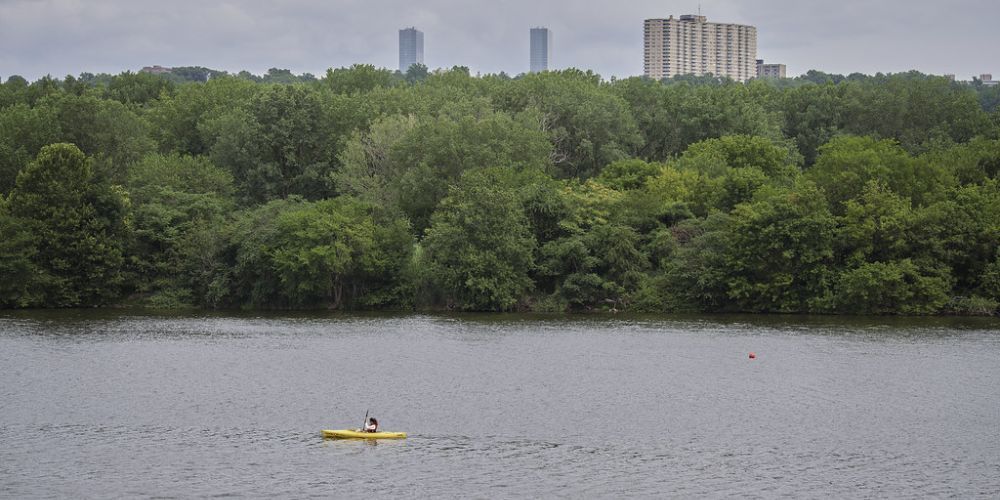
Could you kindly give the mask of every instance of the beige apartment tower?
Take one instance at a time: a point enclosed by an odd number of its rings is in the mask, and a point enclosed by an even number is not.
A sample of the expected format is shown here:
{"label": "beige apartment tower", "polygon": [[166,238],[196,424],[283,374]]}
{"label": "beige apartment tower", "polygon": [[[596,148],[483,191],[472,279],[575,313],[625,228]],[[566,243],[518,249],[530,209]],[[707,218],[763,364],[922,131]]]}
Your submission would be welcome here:
{"label": "beige apartment tower", "polygon": [[748,25],[713,23],[707,22],[706,17],[698,15],[683,15],[678,18],[671,17],[664,19],[646,19],[644,23],[644,72],[647,77],[658,80],[679,75],[706,75],[725,76],[737,81],[746,81],[757,76],[756,58],[757,46],[756,28]]}

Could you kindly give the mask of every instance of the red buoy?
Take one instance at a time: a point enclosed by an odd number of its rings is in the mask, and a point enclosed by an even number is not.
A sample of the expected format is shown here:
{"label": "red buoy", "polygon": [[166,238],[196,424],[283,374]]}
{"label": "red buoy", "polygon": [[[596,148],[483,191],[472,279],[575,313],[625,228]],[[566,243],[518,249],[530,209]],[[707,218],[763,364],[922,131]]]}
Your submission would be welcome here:
{"label": "red buoy", "polygon": [[750,352],[749,355],[749,359],[756,359],[756,356],[754,352]]}

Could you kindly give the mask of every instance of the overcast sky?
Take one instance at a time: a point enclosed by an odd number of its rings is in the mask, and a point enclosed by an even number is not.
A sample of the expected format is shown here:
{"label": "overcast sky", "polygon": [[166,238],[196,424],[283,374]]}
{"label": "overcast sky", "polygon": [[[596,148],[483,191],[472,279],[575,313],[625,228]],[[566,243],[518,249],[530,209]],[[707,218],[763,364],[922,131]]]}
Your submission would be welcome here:
{"label": "overcast sky", "polygon": [[[474,72],[522,73],[528,69],[528,28],[543,25],[553,30],[552,68],[572,67],[592,69],[606,77],[641,75],[643,19],[698,12],[699,1],[607,0],[560,1],[552,0],[271,0],[0,0],[0,78],[18,74],[32,80],[41,76],[137,70],[147,65],[202,66],[234,72],[244,69],[260,74],[272,66],[320,75],[328,68],[363,62],[394,69],[398,66],[398,29],[413,25],[425,33],[425,63],[432,68],[466,65]],[[769,62],[787,64],[789,77],[815,68],[833,73],[919,71],[937,74],[954,73],[962,80],[986,72],[1000,77],[1000,0],[768,0],[703,0],[700,9],[711,21],[750,24],[758,28],[758,56]]]}

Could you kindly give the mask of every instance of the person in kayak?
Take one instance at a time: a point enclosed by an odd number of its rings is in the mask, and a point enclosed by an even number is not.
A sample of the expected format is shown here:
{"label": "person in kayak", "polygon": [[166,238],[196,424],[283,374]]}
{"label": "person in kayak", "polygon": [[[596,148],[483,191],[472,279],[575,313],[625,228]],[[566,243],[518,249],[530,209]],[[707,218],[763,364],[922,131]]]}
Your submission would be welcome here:
{"label": "person in kayak", "polygon": [[364,427],[363,431],[366,432],[373,433],[378,432],[378,421],[374,417],[370,417],[367,424]]}

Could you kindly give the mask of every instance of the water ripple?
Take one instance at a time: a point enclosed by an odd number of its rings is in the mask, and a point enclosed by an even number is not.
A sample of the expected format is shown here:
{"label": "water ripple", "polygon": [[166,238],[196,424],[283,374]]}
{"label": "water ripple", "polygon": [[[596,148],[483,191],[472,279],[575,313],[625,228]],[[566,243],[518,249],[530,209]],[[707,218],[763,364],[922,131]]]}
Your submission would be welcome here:
{"label": "water ripple", "polygon": [[[444,497],[448,498],[599,497],[988,497],[1000,497],[1000,404],[1000,340],[996,322],[841,318],[468,316],[297,315],[293,316],[212,314],[188,316],[79,311],[0,315],[0,498],[79,497]],[[367,409],[379,417],[384,429],[409,431],[411,438],[397,441],[323,440],[319,429],[356,427]]]}

